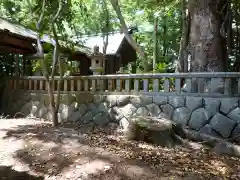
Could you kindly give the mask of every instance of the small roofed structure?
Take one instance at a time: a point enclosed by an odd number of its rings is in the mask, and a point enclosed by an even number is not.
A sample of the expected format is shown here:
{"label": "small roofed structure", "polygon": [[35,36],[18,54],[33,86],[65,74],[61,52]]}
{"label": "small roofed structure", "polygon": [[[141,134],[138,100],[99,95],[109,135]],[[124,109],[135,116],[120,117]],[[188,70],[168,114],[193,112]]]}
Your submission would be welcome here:
{"label": "small roofed structure", "polygon": [[[128,42],[123,33],[119,32],[114,32],[116,33],[109,33],[108,40],[108,44],[105,57],[105,65],[104,74],[117,74],[115,73],[121,69],[119,68],[125,66],[129,63],[132,62],[136,62],[137,58],[137,55],[135,50]],[[99,48],[99,52],[103,54],[103,50],[104,44],[103,39],[101,35],[98,35],[94,36],[88,36],[81,39],[84,42],[85,46],[90,47],[98,46]],[[130,35],[133,34],[133,29],[130,29],[129,32]],[[82,62],[83,61],[79,62],[82,63]]]}

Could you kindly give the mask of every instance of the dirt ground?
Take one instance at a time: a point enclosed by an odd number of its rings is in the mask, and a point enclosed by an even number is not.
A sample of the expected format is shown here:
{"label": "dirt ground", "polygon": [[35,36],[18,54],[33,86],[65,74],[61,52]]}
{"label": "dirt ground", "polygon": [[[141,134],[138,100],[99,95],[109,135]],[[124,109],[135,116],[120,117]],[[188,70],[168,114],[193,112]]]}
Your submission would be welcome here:
{"label": "dirt ground", "polygon": [[217,155],[211,152],[199,144],[192,143],[192,148],[177,147],[172,149],[164,148],[141,142],[130,142],[125,140],[115,131],[113,126],[107,130],[97,130],[89,134],[84,133],[83,129],[78,129],[74,126],[76,130],[70,126],[65,127],[53,128],[48,123],[31,119],[0,119],[0,180],[68,180],[150,180],[188,180],[209,179],[213,180],[230,179],[240,179],[240,159],[236,158]]}

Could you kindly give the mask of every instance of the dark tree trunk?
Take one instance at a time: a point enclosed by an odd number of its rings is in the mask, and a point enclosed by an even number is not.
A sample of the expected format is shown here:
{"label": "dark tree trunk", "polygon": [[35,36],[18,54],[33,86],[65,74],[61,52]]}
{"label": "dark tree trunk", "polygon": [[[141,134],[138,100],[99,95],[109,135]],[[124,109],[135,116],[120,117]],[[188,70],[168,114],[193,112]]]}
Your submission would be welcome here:
{"label": "dark tree trunk", "polygon": [[54,87],[51,81],[48,81],[47,86],[48,84],[48,93],[50,101],[50,107],[52,115],[52,117],[53,127],[57,127],[59,123],[58,121],[58,117],[57,114],[58,108],[57,110],[55,106],[54,95]]}
{"label": "dark tree trunk", "polygon": [[227,62],[226,53],[226,43],[224,38],[220,32],[222,25],[225,13],[224,6],[227,0],[189,0],[189,9],[191,21],[190,24],[189,45],[191,56],[191,67],[190,72],[223,72],[227,70],[226,66]]}

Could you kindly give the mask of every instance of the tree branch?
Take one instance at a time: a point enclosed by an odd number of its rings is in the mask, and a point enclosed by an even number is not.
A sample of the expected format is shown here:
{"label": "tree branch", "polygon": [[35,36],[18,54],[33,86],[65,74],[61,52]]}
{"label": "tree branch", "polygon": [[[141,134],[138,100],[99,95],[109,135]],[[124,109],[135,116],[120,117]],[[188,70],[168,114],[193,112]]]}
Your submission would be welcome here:
{"label": "tree branch", "polygon": [[59,65],[60,79],[58,82],[57,92],[56,107],[57,111],[59,109],[60,99],[60,90],[63,83],[63,60],[60,55],[59,57],[58,55],[59,60],[58,58]]}
{"label": "tree branch", "polygon": [[[25,57],[27,58],[32,59],[40,59],[44,58],[44,54],[43,49],[41,42],[40,32],[41,30],[41,24],[43,20],[44,16],[45,6],[45,0],[43,0],[42,4],[41,13],[41,14],[38,21],[36,22],[37,36],[37,47],[35,47],[37,52],[36,54],[29,56]],[[33,16],[32,6],[31,5],[30,0],[27,0],[29,7],[31,15]]]}
{"label": "tree branch", "polygon": [[105,0],[103,0],[103,7],[105,12],[106,10],[106,24],[104,28],[103,29],[103,45],[104,43],[103,50],[103,54],[106,54],[108,44],[109,32],[109,12],[107,6],[107,4]]}
{"label": "tree branch", "polygon": [[137,44],[130,34],[128,33],[128,29],[123,16],[121,12],[120,8],[118,4],[118,0],[110,0],[111,3],[117,15],[119,20],[120,20],[120,23],[122,27],[123,32],[126,38],[129,43],[136,51],[137,52],[139,53],[141,57],[144,57],[144,53],[141,49]]}
{"label": "tree branch", "polygon": [[54,36],[55,42],[56,43],[54,47],[53,56],[52,66],[51,79],[53,80],[54,78],[56,66],[58,59],[59,54],[58,49],[59,48],[58,39],[56,31],[55,24],[52,24],[52,28]]}
{"label": "tree branch", "polygon": [[60,12],[62,8],[62,4],[61,0],[57,1],[59,2],[59,5],[58,10],[53,19],[52,20],[52,27],[55,43],[53,55],[52,69],[51,76],[52,81],[54,78],[55,73],[56,69],[56,65],[59,59],[59,43],[57,34],[55,26],[55,23],[57,19],[59,16]]}
{"label": "tree branch", "polygon": [[52,18],[52,23],[56,23],[55,22],[59,16],[60,13],[62,9],[62,4],[61,0],[57,1],[59,2],[59,5],[58,10],[53,19]]}

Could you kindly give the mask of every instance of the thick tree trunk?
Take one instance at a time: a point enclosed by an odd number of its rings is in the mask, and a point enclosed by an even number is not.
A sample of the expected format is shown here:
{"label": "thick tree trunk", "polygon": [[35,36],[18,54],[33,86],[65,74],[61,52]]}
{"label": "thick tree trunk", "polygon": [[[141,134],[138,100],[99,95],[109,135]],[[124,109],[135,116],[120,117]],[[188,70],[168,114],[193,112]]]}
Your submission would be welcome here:
{"label": "thick tree trunk", "polygon": [[224,9],[223,7],[227,0],[189,0],[189,10],[191,19],[190,26],[190,31],[189,38],[190,42],[189,46],[191,54],[192,59],[191,60],[191,67],[190,72],[222,72],[226,71],[226,60],[227,62],[226,53],[226,43],[220,32],[221,26],[223,21],[224,13],[226,12],[220,12]]}

